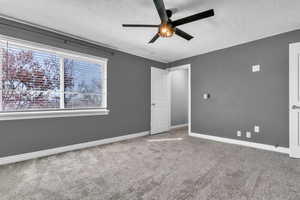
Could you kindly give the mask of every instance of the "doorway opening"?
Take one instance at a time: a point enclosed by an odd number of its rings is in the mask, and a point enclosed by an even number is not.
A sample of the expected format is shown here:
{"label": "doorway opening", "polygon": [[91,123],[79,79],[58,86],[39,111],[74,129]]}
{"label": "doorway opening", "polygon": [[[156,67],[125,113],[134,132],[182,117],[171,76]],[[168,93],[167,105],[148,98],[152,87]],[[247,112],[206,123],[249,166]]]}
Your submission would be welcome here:
{"label": "doorway opening", "polygon": [[170,120],[171,125],[170,127],[172,131],[180,130],[180,132],[183,128],[183,131],[190,133],[190,88],[191,90],[190,83],[190,65],[183,65],[181,66],[180,66],[169,68],[170,78],[170,93],[171,115]]}
{"label": "doorway opening", "polygon": [[187,133],[190,134],[191,130],[191,97],[191,71],[190,64],[169,68],[165,70],[151,67],[151,135],[161,133],[173,131],[173,130],[185,128]]}

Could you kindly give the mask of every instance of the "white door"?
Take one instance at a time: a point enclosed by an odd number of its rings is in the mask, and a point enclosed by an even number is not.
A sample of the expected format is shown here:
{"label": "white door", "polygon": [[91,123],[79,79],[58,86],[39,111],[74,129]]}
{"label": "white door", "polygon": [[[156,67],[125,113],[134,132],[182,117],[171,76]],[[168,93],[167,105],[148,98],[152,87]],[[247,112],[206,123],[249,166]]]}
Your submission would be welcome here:
{"label": "white door", "polygon": [[161,69],[152,67],[151,70],[151,134],[155,134],[163,132],[170,130],[170,83],[169,72],[166,70]]}
{"label": "white door", "polygon": [[290,98],[289,107],[289,131],[290,145],[289,143],[290,149],[290,156],[296,158],[300,158],[300,78],[300,43],[296,43],[294,44],[290,44],[290,50],[289,55],[290,53],[289,64],[289,94]]}

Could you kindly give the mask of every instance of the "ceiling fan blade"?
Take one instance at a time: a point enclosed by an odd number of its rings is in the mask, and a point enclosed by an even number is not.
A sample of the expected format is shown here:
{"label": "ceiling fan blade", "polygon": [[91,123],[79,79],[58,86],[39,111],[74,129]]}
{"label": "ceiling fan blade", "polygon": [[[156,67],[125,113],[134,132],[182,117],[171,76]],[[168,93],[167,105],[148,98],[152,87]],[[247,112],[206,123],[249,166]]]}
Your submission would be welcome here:
{"label": "ceiling fan blade", "polygon": [[167,15],[165,6],[163,0],[153,0],[153,1],[155,5],[161,20],[161,21],[165,23],[168,22],[168,17]]}
{"label": "ceiling fan blade", "polygon": [[149,43],[153,43],[159,38],[159,34],[157,33],[149,42]]}
{"label": "ceiling fan blade", "polygon": [[175,34],[187,40],[190,40],[194,37],[185,32],[177,28],[175,30]]}
{"label": "ceiling fan blade", "polygon": [[172,24],[174,26],[178,26],[189,23],[202,19],[214,16],[214,10],[212,9],[199,13],[195,14],[184,18],[173,21]]}
{"label": "ceiling fan blade", "polygon": [[155,27],[155,28],[159,27],[159,25],[155,25],[143,24],[124,24],[121,26],[126,27],[148,27],[146,28],[150,27],[149,28]]}

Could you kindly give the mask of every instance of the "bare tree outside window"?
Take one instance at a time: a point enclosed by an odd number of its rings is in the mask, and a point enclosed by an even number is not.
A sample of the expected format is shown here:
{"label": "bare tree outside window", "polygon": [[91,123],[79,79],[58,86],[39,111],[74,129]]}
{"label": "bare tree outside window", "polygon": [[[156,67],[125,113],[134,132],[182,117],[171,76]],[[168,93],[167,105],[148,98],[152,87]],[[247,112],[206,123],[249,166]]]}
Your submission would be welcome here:
{"label": "bare tree outside window", "polygon": [[14,47],[9,47],[6,49],[2,49],[3,54],[2,61],[2,107],[3,111],[35,110],[36,109],[48,109],[59,108],[59,73],[59,58],[55,55]]}

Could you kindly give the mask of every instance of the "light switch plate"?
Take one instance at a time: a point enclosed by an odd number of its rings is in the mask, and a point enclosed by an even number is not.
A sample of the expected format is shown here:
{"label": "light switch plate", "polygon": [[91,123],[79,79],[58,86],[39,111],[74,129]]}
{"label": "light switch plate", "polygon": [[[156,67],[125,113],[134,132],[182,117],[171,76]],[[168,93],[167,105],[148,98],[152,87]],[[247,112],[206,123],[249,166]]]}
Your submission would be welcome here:
{"label": "light switch plate", "polygon": [[260,127],[258,126],[254,126],[254,131],[255,133],[259,133],[260,131]]}
{"label": "light switch plate", "polygon": [[239,129],[237,132],[237,136],[240,137],[242,136],[242,133]]}
{"label": "light switch plate", "polygon": [[246,133],[246,137],[249,138],[251,138],[251,132],[247,131]]}
{"label": "light switch plate", "polygon": [[253,65],[252,68],[252,72],[259,72],[260,70],[260,65]]}

